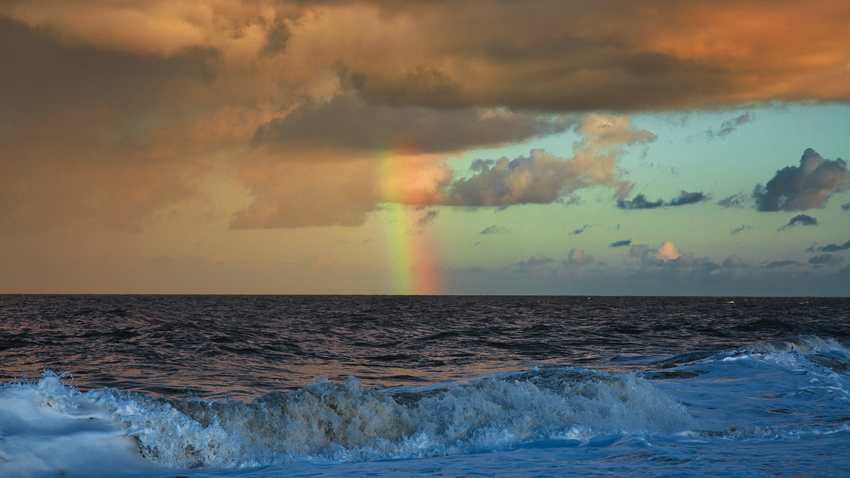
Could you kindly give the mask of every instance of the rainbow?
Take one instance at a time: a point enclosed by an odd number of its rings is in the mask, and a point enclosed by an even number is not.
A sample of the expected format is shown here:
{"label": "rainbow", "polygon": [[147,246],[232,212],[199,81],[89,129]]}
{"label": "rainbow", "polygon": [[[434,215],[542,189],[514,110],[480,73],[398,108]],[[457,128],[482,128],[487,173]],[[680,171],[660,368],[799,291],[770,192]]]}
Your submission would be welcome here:
{"label": "rainbow", "polygon": [[388,257],[393,293],[399,295],[432,295],[441,293],[437,263],[434,251],[434,242],[432,232],[418,224],[421,214],[421,208],[409,205],[414,198],[406,198],[401,186],[415,180],[416,169],[405,165],[399,154],[390,151],[380,152],[378,159],[379,166],[378,171],[383,197],[397,202],[387,204],[381,214],[388,253]]}

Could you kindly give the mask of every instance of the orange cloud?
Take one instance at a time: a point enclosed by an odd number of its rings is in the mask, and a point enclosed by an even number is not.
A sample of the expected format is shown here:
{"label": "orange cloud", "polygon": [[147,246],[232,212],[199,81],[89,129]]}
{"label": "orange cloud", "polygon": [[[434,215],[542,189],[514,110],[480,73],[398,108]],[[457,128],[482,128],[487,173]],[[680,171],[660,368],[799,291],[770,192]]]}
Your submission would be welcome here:
{"label": "orange cloud", "polygon": [[[252,192],[255,203],[232,220],[233,228],[358,223],[383,198],[368,150],[376,145],[385,148],[411,146],[430,153],[450,153],[511,143],[558,132],[572,125],[569,114],[603,110],[618,112],[728,107],[759,101],[850,101],[850,3],[844,0],[658,0],[630,1],[531,0],[520,2],[456,0],[451,2],[218,0],[188,1],[0,0],[0,179],[0,228],[34,228],[81,219],[124,227],[180,201],[199,197],[199,178],[217,162],[226,162],[235,173],[232,180]],[[567,163],[538,155],[534,165],[564,165],[563,182],[552,186],[545,201],[589,184],[614,187],[622,197],[629,185],[616,177],[617,145],[649,140],[631,137],[627,127],[594,133]],[[467,204],[444,183],[442,157],[421,169],[428,185],[396,195],[399,201],[438,204]],[[532,199],[518,192],[533,173],[509,178],[517,199],[506,196],[491,204],[511,204]],[[327,120],[350,131],[322,132]],[[299,155],[286,149],[299,141]],[[615,130],[628,136],[604,138]]]}

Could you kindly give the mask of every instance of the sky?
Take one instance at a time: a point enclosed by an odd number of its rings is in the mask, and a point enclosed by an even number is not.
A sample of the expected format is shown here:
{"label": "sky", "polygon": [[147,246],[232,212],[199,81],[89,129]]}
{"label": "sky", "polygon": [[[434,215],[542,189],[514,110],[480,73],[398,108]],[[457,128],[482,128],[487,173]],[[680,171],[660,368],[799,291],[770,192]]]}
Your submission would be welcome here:
{"label": "sky", "polygon": [[517,294],[602,295],[850,296],[850,169],[850,63],[850,3],[845,0],[409,0],[0,0],[0,293],[281,294]]}

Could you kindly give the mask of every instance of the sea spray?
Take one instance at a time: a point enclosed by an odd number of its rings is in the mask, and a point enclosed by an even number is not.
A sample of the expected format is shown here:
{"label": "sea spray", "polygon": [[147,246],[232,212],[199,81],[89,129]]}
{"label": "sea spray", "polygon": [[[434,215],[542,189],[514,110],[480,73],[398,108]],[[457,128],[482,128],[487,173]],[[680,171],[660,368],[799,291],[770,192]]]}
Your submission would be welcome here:
{"label": "sea spray", "polygon": [[264,394],[251,403],[168,400],[129,393],[116,393],[112,407],[118,420],[130,424],[126,432],[139,440],[142,453],[155,462],[182,467],[241,467],[308,460],[353,461],[479,453],[505,449],[532,440],[552,439],[581,430],[584,437],[610,433],[632,433],[647,430],[671,430],[689,427],[691,422],[686,410],[642,379],[629,374],[612,374],[584,371],[566,370],[531,372],[450,384],[438,389],[396,391],[399,402],[392,395],[362,387],[354,377],[341,385],[321,378],[298,392]]}

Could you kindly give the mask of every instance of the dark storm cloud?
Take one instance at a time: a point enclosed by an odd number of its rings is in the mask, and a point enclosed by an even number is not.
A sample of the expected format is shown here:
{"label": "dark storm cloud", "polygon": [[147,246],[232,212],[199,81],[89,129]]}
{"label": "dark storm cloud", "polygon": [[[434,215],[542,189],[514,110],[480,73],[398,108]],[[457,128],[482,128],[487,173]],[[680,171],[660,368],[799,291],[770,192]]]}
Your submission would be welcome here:
{"label": "dark storm cloud", "polygon": [[632,200],[619,199],[616,204],[617,208],[629,210],[655,209],[666,206],[674,207],[698,203],[707,199],[707,196],[700,192],[689,192],[682,190],[679,197],[666,202],[660,199],[656,201],[648,201],[643,194],[639,194]]}
{"label": "dark storm cloud", "polygon": [[[103,113],[123,113],[141,110],[152,111],[167,105],[173,108],[188,107],[191,101],[199,99],[198,92],[215,80],[222,66],[219,52],[212,48],[189,48],[167,57],[103,50],[83,45],[69,46],[53,36],[49,30],[32,28],[0,14],[0,62],[3,66],[4,75],[0,75],[0,104],[4,113],[12,113],[17,120],[50,120],[46,116],[68,108],[80,108],[78,122],[67,126],[84,127],[93,119],[104,121]],[[121,118],[112,116],[111,121]],[[49,121],[42,126],[51,126]]]}
{"label": "dark storm cloud", "polygon": [[756,208],[760,211],[793,211],[824,207],[830,194],[847,189],[850,185],[850,172],[845,161],[839,158],[835,160],[824,159],[810,147],[803,154],[800,161],[800,166],[789,166],[779,170],[776,174],[765,186],[758,184],[754,190],[752,195],[756,202]]}
{"label": "dark storm cloud", "polygon": [[168,57],[104,50],[85,45],[69,45],[56,38],[49,29],[34,28],[0,15],[0,137],[0,230],[45,230],[62,225],[79,225],[138,230],[136,222],[169,205],[189,199],[197,194],[196,180],[201,169],[197,158],[206,152],[206,147],[190,141],[171,143],[173,136],[159,131],[157,140],[142,134],[127,134],[134,118],[159,121],[171,114],[181,115],[194,107],[194,102],[205,95],[220,70],[220,52],[209,48],[188,48]]}
{"label": "dark storm cloud", "polygon": [[801,226],[817,226],[818,224],[816,218],[806,215],[802,214],[794,217],[785,225],[777,229],[777,231],[782,231],[788,228],[800,225]]}
{"label": "dark storm cloud", "polygon": [[850,203],[846,203],[848,204],[841,205],[841,208],[845,211],[846,211],[850,210]]}
{"label": "dark storm cloud", "polygon": [[[412,19],[405,33],[418,40],[410,45],[400,39],[386,62],[378,64],[340,54],[347,80],[368,100],[388,104],[416,104],[433,106],[503,104],[515,109],[588,111],[597,109],[627,111],[651,109],[664,110],[694,107],[707,100],[711,105],[761,100],[762,95],[780,95],[786,98],[805,97],[815,90],[834,96],[845,95],[847,90],[836,78],[843,72],[846,49],[824,32],[797,30],[811,47],[802,50],[791,41],[782,21],[755,30],[744,20],[769,9],[773,15],[798,24],[834,24],[830,32],[844,34],[837,19],[847,18],[847,9],[834,2],[807,11],[788,2],[671,2],[666,0],[589,2],[569,0],[547,0],[520,2],[470,2],[432,3],[425,7],[399,8]],[[812,56],[816,46],[836,53],[817,63]],[[824,81],[801,81],[791,73],[801,70]],[[720,130],[734,129],[737,118]],[[768,94],[767,85],[776,85]],[[475,68],[459,67],[474,64]]]}
{"label": "dark storm cloud", "polygon": [[[175,1],[170,9],[157,2],[126,0],[118,2],[42,2],[6,0],[0,3],[0,12],[41,27],[70,42],[96,45],[104,49],[168,56],[192,47],[227,49],[235,64],[248,64],[255,72],[264,68],[281,72],[264,86],[279,84],[303,92],[331,77],[373,103],[435,107],[458,106],[499,106],[538,111],[622,111],[708,108],[755,102],[813,99],[841,102],[850,96],[844,77],[850,36],[844,29],[850,9],[843,1],[820,1],[814,9],[796,2],[768,0],[732,1],[612,0],[600,3],[577,0],[530,0],[521,2],[356,0],[330,1],[258,2],[251,0],[217,0]],[[751,19],[769,10],[771,21],[752,29]],[[747,118],[737,117],[720,126],[721,133],[742,124]],[[821,28],[797,28],[791,36],[788,25],[817,25]]]}
{"label": "dark storm cloud", "polygon": [[589,228],[593,226],[591,225],[584,225],[584,226],[571,232],[570,235],[577,235],[582,233]]}
{"label": "dark storm cloud", "polygon": [[841,263],[844,259],[842,256],[834,254],[821,254],[813,257],[809,259],[808,263],[816,265],[835,265]]}
{"label": "dark storm cloud", "polygon": [[609,244],[609,247],[614,248],[621,247],[625,247],[631,245],[631,239],[627,240],[616,241]]}
{"label": "dark storm cloud", "polygon": [[501,110],[483,110],[475,108],[436,110],[415,106],[370,105],[354,95],[340,95],[329,102],[302,106],[286,116],[269,122],[257,129],[253,139],[254,144],[270,144],[285,148],[335,148],[374,151],[378,150],[423,153],[436,153],[456,151],[476,147],[518,143],[533,138],[562,132],[577,124],[575,119],[534,114],[514,113]]}

